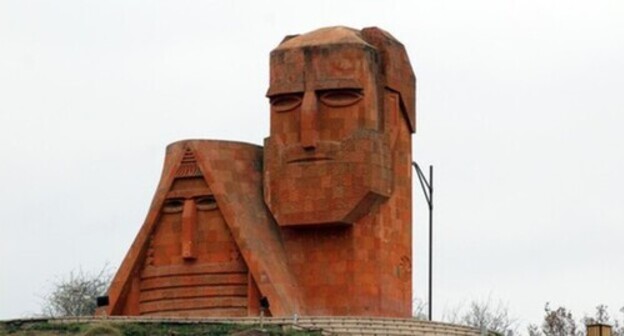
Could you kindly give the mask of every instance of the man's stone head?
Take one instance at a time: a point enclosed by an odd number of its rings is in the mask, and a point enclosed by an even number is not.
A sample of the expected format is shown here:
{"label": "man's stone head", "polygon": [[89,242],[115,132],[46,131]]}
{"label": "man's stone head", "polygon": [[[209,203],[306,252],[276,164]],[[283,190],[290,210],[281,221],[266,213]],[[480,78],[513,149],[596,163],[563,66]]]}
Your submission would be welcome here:
{"label": "man's stone head", "polygon": [[377,28],[368,28],[360,31],[344,27],[332,27],[320,29],[303,35],[288,37],[271,53],[271,78],[268,93],[271,105],[271,134],[265,141],[265,201],[281,226],[302,225],[351,224],[370,211],[372,206],[390,196],[392,192],[391,148],[393,141],[393,120],[399,120],[414,132],[414,97],[415,79],[403,46],[389,34]]}

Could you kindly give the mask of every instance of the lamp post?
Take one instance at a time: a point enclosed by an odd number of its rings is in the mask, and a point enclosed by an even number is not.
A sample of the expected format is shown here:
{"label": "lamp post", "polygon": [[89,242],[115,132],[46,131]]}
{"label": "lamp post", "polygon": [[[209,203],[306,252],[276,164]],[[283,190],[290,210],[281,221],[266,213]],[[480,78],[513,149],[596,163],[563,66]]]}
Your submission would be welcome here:
{"label": "lamp post", "polygon": [[428,181],[418,164],[415,161],[411,163],[417,174],[419,182],[428,204],[429,214],[429,261],[428,284],[429,288],[428,297],[428,315],[429,321],[432,321],[432,308],[433,304],[432,291],[432,273],[433,267],[432,262],[433,250],[432,246],[433,236],[433,166],[429,165],[429,178]]}

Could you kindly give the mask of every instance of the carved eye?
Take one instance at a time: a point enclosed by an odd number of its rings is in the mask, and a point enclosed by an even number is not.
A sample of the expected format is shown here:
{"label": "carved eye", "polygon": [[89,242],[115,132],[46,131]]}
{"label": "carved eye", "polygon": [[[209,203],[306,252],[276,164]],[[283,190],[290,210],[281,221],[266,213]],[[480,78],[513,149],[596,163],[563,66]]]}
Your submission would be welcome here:
{"label": "carved eye", "polygon": [[295,94],[283,94],[285,95],[280,95],[273,97],[271,97],[270,102],[276,112],[284,112],[289,111],[294,109],[300,105],[302,101],[301,95]]}
{"label": "carved eye", "polygon": [[166,213],[177,213],[183,211],[184,201],[183,199],[169,199],[167,200],[166,200],[164,205],[163,208],[163,212]]}
{"label": "carved eye", "polygon": [[333,90],[321,92],[319,97],[322,102],[326,105],[333,107],[343,107],[355,104],[357,102],[363,97],[361,90],[355,89],[342,89],[340,90]]}
{"label": "carved eye", "polygon": [[213,210],[217,208],[218,206],[214,197],[214,196],[210,195],[208,196],[202,196],[195,199],[196,206],[198,210],[206,211],[209,210]]}

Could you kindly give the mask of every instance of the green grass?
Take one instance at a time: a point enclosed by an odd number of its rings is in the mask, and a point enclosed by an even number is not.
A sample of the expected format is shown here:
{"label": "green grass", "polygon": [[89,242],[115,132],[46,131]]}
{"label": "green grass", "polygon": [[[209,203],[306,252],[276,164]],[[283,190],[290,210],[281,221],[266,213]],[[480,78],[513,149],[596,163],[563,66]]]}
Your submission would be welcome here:
{"label": "green grass", "polygon": [[62,324],[54,323],[50,323],[46,321],[17,321],[19,322],[1,323],[0,326],[0,335],[63,335],[80,334],[83,330],[86,324],[72,323],[66,323]]}
{"label": "green grass", "polygon": [[181,336],[204,335],[234,335],[238,334],[245,335],[294,336],[320,335],[320,332],[310,332],[290,330],[284,331],[280,326],[267,326],[260,332],[258,326],[244,325],[208,323],[177,323],[173,322],[163,323],[107,323],[103,322],[97,323],[58,323],[42,320],[44,321],[22,321],[0,322],[0,335],[23,336],[51,336],[55,335],[116,336],[124,335],[133,336]]}

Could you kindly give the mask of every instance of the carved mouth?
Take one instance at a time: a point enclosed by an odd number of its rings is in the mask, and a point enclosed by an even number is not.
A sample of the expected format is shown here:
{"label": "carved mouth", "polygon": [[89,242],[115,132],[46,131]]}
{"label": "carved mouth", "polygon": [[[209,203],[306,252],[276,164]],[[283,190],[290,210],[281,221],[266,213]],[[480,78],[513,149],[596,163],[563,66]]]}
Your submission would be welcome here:
{"label": "carved mouth", "polygon": [[321,161],[329,161],[335,158],[339,152],[340,146],[340,142],[328,141],[321,142],[318,142],[316,148],[309,150],[304,149],[301,145],[297,144],[288,146],[284,149],[283,156],[285,164],[296,163],[307,163]]}
{"label": "carved mouth", "polygon": [[326,161],[333,160],[329,157],[325,156],[302,156],[304,157],[299,157],[293,158],[288,160],[287,163],[298,163],[309,162],[322,161]]}

